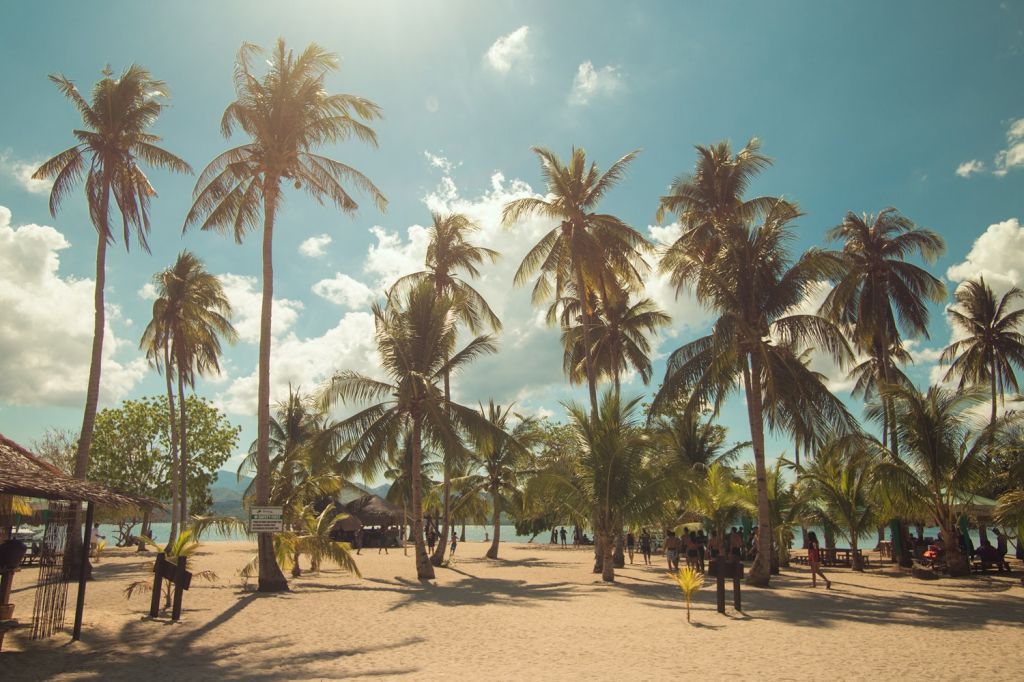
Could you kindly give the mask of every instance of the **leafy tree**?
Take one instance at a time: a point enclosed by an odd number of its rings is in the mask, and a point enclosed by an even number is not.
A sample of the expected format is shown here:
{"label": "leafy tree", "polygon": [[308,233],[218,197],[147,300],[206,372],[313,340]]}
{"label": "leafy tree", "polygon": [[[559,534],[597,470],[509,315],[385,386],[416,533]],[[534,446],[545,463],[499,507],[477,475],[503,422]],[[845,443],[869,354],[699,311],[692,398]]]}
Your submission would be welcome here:
{"label": "leafy tree", "polygon": [[132,64],[115,80],[109,66],[103,70],[101,79],[93,87],[90,100],[86,100],[72,81],[62,75],[49,75],[50,79],[71,102],[82,118],[83,128],[73,130],[77,143],[43,163],[33,174],[34,180],[53,179],[49,202],[50,213],[55,217],[62,202],[85,174],[85,193],[91,221],[97,233],[96,272],[94,303],[94,333],[85,408],[73,473],[78,479],[86,476],[99,394],[105,320],[104,296],[106,249],[116,239],[112,225],[111,199],[121,216],[123,242],[128,250],[133,231],[141,247],[148,252],[147,236],[150,228],[149,206],[156,191],[139,166],[140,161],[155,167],[183,173],[193,172],[187,163],[157,145],[162,138],[149,132],[163,110],[168,91],[165,82],[154,79],[146,68]]}
{"label": "leafy tree", "polygon": [[77,448],[78,434],[70,429],[47,428],[40,439],[31,441],[30,449],[42,459],[52,464],[69,475],[73,475]]}
{"label": "leafy tree", "polygon": [[[270,377],[271,318],[273,294],[273,234],[285,182],[292,183],[321,203],[327,201],[348,214],[358,207],[345,185],[350,183],[369,194],[383,211],[387,199],[366,176],[349,166],[314,152],[322,146],[354,138],[376,145],[376,133],[365,122],[380,118],[380,108],[370,100],[348,94],[327,94],[326,76],[338,68],[338,59],[314,43],[296,56],[280,38],[266,63],[269,70],[261,76],[253,72],[253,59],[263,52],[258,46],[244,42],[237,54],[234,75],[236,99],[228,105],[221,120],[221,132],[228,138],[237,125],[252,141],[226,151],[210,162],[199,177],[185,225],[228,232],[240,243],[247,232],[262,226],[262,295],[258,370],[256,502],[265,505],[269,495]],[[259,592],[285,591],[287,582],[276,563],[271,535],[259,533]]]}

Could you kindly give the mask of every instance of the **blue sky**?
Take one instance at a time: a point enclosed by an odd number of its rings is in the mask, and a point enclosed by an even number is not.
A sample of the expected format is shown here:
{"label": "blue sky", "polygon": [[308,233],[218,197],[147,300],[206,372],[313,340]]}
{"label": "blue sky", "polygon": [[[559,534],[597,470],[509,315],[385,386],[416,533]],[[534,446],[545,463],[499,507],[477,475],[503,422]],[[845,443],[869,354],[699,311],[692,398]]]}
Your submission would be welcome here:
{"label": "blue sky", "polygon": [[[562,155],[581,145],[603,168],[633,148],[644,150],[603,208],[656,237],[672,230],[653,223],[658,196],[674,176],[693,167],[693,145],[758,136],[776,163],[756,182],[754,193],[788,196],[804,209],[794,249],[823,244],[824,233],[848,211],[875,211],[890,205],[945,237],[949,248],[932,272],[955,283],[983,271],[1000,288],[1024,281],[1024,191],[1024,4],[1008,2],[554,3],[540,2],[302,3],[64,3],[11,4],[0,27],[0,82],[6,93],[0,113],[0,369],[0,432],[26,443],[49,427],[78,428],[88,362],[95,238],[78,191],[55,219],[47,212],[45,188],[26,181],[26,169],[71,144],[77,115],[45,77],[61,71],[87,90],[108,62],[116,72],[137,61],[168,83],[174,97],[155,129],[167,147],[198,169],[230,144],[218,133],[219,116],[233,95],[230,69],[242,40],[268,45],[280,35],[297,49],[314,40],[342,57],[342,69],[328,80],[331,90],[364,95],[380,104],[386,117],[377,124],[379,150],[353,143],[326,150],[373,178],[391,202],[383,216],[367,200],[354,218],[321,207],[297,193],[289,195],[277,228],[274,384],[278,394],[291,381],[307,389],[335,369],[373,367],[368,301],[423,257],[423,229],[431,208],[463,210],[482,222],[480,241],[509,254],[480,284],[507,323],[501,353],[455,384],[462,400],[517,400],[522,411],[560,414],[559,401],[581,396],[561,379],[557,332],[538,326],[525,290],[511,290],[510,274],[541,223],[501,231],[495,221],[504,200],[543,189],[531,145],[546,145]],[[196,252],[227,283],[244,340],[228,351],[226,376],[199,384],[199,392],[221,404],[244,427],[242,449],[253,438],[259,238],[239,246],[217,234],[180,233],[194,179],[154,172],[152,254],[113,248],[108,256],[109,352],[104,367],[105,403],[161,392],[162,384],[135,348],[150,311],[144,285],[184,247]],[[709,317],[690,299],[675,300],[655,276],[650,293],[676,317],[672,330],[658,341],[661,355],[705,331]],[[916,342],[913,378],[926,384],[951,331],[937,305],[929,339]],[[738,403],[728,405],[721,419],[746,439],[745,414]],[[838,392],[843,390],[842,372],[828,370]]]}

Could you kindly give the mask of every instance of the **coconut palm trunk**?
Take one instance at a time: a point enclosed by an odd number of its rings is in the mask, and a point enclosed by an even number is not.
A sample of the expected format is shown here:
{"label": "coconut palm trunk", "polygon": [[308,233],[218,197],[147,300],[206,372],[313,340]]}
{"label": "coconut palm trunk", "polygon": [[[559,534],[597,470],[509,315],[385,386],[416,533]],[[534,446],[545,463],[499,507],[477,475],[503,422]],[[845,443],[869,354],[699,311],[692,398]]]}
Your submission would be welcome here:
{"label": "coconut palm trunk", "polygon": [[771,516],[767,486],[767,476],[765,464],[765,454],[761,376],[761,364],[756,354],[748,353],[749,365],[745,360],[743,368],[744,380],[747,396],[748,416],[750,424],[752,447],[754,456],[757,490],[758,539],[758,551],[746,581],[748,585],[766,587],[770,584],[772,539],[771,528]]}
{"label": "coconut palm trunk", "polygon": [[164,365],[165,379],[168,402],[168,411],[170,435],[171,501],[171,525],[167,548],[173,545],[177,537],[178,527],[178,516],[179,494],[178,485],[179,473],[178,450],[178,431],[173,388],[173,384],[171,376],[171,357],[169,347],[169,341],[166,337],[163,342],[164,350]]}
{"label": "coconut palm trunk", "polygon": [[179,350],[177,363],[178,391],[179,399],[178,403],[180,424],[179,431],[180,436],[179,443],[179,459],[180,465],[179,482],[179,510],[180,522],[182,529],[187,526],[189,515],[187,488],[188,476],[187,431],[187,424],[184,373],[185,364],[182,351]]}
{"label": "coconut palm trunk", "polygon": [[484,557],[491,559],[498,559],[500,536],[500,527],[501,501],[498,484],[492,482],[491,489],[493,512],[492,518],[493,530],[493,536],[490,548],[489,548]]}
{"label": "coconut palm trunk", "polygon": [[427,549],[425,544],[423,524],[422,483],[420,472],[422,464],[421,434],[423,416],[416,414],[413,418],[412,446],[411,481],[412,530],[415,550],[417,577],[422,580],[434,579],[435,575],[433,566],[428,556]]}
{"label": "coconut palm trunk", "polygon": [[[262,252],[262,295],[258,368],[256,505],[268,505],[270,490],[269,470],[270,408],[270,364],[273,285],[273,233],[278,194],[278,177],[274,174],[268,174],[264,186],[264,222]],[[271,533],[259,533],[258,538],[259,592],[274,592],[288,590],[288,584],[277,562]]]}
{"label": "coconut palm trunk", "polygon": [[[601,573],[603,582],[614,582],[615,578],[614,569],[614,561],[613,556],[615,536],[613,531],[606,530],[600,533],[601,541],[601,558],[602,568]],[[599,535],[595,532],[595,536]]]}
{"label": "coconut palm trunk", "polygon": [[[585,366],[591,407],[591,420],[596,419],[598,408],[596,389],[596,382],[590,335],[592,317],[588,292],[583,274],[582,263],[578,263],[576,270],[576,283],[577,293],[580,298],[583,330]],[[595,532],[595,543],[598,536]]]}

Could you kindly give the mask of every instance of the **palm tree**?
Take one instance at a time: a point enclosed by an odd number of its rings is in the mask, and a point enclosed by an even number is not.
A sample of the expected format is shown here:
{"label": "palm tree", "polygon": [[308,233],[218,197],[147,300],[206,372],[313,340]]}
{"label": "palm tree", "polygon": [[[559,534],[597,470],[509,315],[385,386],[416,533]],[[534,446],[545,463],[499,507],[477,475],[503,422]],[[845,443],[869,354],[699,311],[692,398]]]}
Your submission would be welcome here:
{"label": "palm tree", "polygon": [[[233,344],[238,338],[230,319],[232,309],[218,278],[208,272],[202,262],[189,251],[182,251],[172,267],[157,274],[153,279],[158,296],[153,305],[153,316],[143,333],[139,348],[145,349],[150,362],[164,371],[171,420],[172,458],[176,436],[180,446],[177,470],[179,520],[183,527],[188,518],[187,491],[188,470],[187,427],[184,393],[185,385],[194,388],[196,374],[220,373],[221,338]],[[177,376],[179,404],[179,417],[175,425],[173,392],[171,386],[171,376]]]}
{"label": "palm tree", "polygon": [[666,457],[670,469],[678,471],[707,470],[712,466],[717,464],[727,467],[731,465],[744,449],[750,446],[750,442],[735,443],[730,447],[726,446],[727,433],[724,426],[701,420],[698,412],[690,410],[683,410],[674,413],[671,417],[661,415],[652,423],[652,435],[658,442],[659,449]]}
{"label": "palm tree", "polygon": [[647,336],[670,323],[671,318],[660,310],[648,297],[631,304],[626,293],[617,292],[596,305],[590,333],[589,354],[584,339],[585,326],[572,325],[564,313],[581,309],[578,301],[564,309],[562,342],[565,349],[564,368],[571,381],[578,383],[586,380],[586,358],[590,357],[597,375],[611,378],[616,391],[620,390],[620,376],[631,368],[638,372],[645,386],[651,378],[650,343]]}
{"label": "palm tree", "polygon": [[875,474],[875,456],[871,449],[864,448],[861,436],[832,439],[825,443],[810,462],[803,465],[786,462],[797,471],[799,484],[806,489],[809,496],[820,501],[827,515],[834,520],[842,523],[850,542],[850,548],[854,550],[853,569],[859,571],[864,569],[862,557],[856,553],[859,537],[866,530],[874,526],[878,518],[874,510],[879,506],[876,491],[878,478]]}
{"label": "palm tree", "polygon": [[463,447],[460,433],[477,434],[490,430],[489,425],[475,410],[446,399],[439,384],[446,372],[458,371],[480,356],[495,352],[494,342],[488,334],[479,336],[455,353],[457,326],[450,297],[437,297],[430,284],[420,284],[386,306],[374,305],[377,344],[387,381],[381,381],[350,370],[337,373],[323,386],[319,402],[326,408],[340,402],[344,404],[375,402],[338,424],[338,433],[352,444],[348,458],[361,466],[364,475],[373,477],[385,467],[388,454],[399,450],[402,439],[409,433],[411,449],[410,465],[412,520],[418,578],[433,579],[434,571],[424,545],[421,467],[425,442],[438,445],[446,452],[456,452]]}
{"label": "palm tree", "polygon": [[154,167],[184,173],[193,172],[186,162],[157,145],[162,138],[148,131],[156,122],[164,107],[161,101],[169,96],[166,83],[155,79],[143,66],[131,65],[115,80],[109,66],[102,71],[103,78],[93,86],[90,102],[86,100],[72,81],[62,75],[49,75],[50,79],[71,102],[81,116],[84,126],[73,133],[78,142],[45,162],[33,173],[33,180],[54,179],[49,200],[50,213],[55,217],[62,202],[85,173],[85,189],[90,218],[97,232],[96,271],[94,302],[94,333],[84,416],[75,458],[74,477],[85,478],[99,394],[105,320],[104,297],[106,249],[115,239],[112,221],[111,198],[120,214],[125,248],[129,248],[133,232],[140,246],[148,252],[149,215],[150,201],[156,191],[140,167],[140,161]]}
{"label": "palm tree", "polygon": [[[455,302],[458,317],[474,333],[479,333],[486,326],[496,333],[501,330],[501,323],[484,298],[457,273],[464,270],[473,280],[481,275],[477,267],[487,260],[494,262],[499,258],[499,253],[487,248],[476,246],[466,241],[467,236],[478,230],[479,226],[460,213],[439,214],[433,213],[425,264],[427,269],[403,277],[395,283],[391,292],[399,292],[424,282],[429,283],[438,296],[448,296]],[[443,472],[443,509],[441,538],[431,559],[434,566],[440,566],[446,550],[450,529],[451,503],[451,471],[458,463],[447,460]],[[445,399],[450,400],[450,377],[445,373],[444,382]],[[448,460],[456,453],[446,453]]]}
{"label": "palm tree", "polygon": [[946,560],[951,575],[966,575],[970,567],[957,542],[959,509],[973,497],[976,486],[983,482],[985,469],[983,458],[992,441],[990,435],[999,424],[983,428],[971,414],[971,409],[986,400],[986,390],[976,388],[953,391],[934,385],[924,395],[912,387],[890,385],[882,389],[881,398],[870,405],[867,412],[870,418],[880,421],[888,403],[897,442],[904,444],[899,455],[876,445],[879,452],[876,471],[882,490],[893,504],[902,506],[904,516],[933,518],[942,531],[945,541]]}
{"label": "palm tree", "polygon": [[686,509],[701,516],[717,539],[719,548],[725,548],[724,532],[726,527],[731,525],[741,513],[756,510],[755,506],[748,505],[744,494],[732,469],[720,461],[715,461],[707,467],[694,472],[692,483],[688,490],[685,505]]}
{"label": "palm tree", "polygon": [[[538,216],[558,222],[525,256],[515,275],[515,285],[521,285],[537,274],[532,294],[535,305],[552,298],[556,303],[573,294],[582,304],[580,314],[584,349],[592,349],[591,331],[594,327],[596,295],[610,289],[640,290],[641,276],[647,267],[642,255],[650,248],[646,238],[615,216],[596,212],[600,200],[624,175],[627,167],[640,150],[625,155],[602,174],[593,162],[588,167],[585,150],[573,147],[569,164],[564,164],[551,150],[533,146],[532,151],[539,157],[548,197],[525,197],[511,201],[503,208],[503,222],[508,227],[529,216]],[[592,414],[597,414],[597,370],[592,356],[588,353],[583,357]]]}
{"label": "palm tree", "polygon": [[[771,545],[771,515],[765,457],[764,428],[791,430],[792,424],[816,422],[815,432],[853,430],[856,425],[840,401],[828,391],[820,376],[805,365],[798,348],[816,347],[843,364],[851,354],[839,327],[819,315],[791,313],[822,277],[830,272],[831,261],[815,249],[804,253],[796,263],[789,264],[785,244],[791,237],[790,222],[800,214],[794,205],[779,198],[767,209],[760,224],[748,223],[742,214],[756,210],[746,202],[722,208],[723,219],[711,215],[709,226],[699,221],[688,227],[685,221],[697,218],[684,213],[684,236],[672,245],[662,261],[678,287],[694,284],[698,297],[720,314],[711,334],[684,345],[669,357],[663,384],[652,405],[652,413],[664,412],[669,405],[682,401],[686,410],[697,410],[709,404],[716,413],[725,399],[742,383],[746,399],[756,471],[759,543],[763,548]],[[764,586],[769,583],[771,566],[766,551],[759,554],[748,576],[748,584]],[[714,171],[698,164],[698,176]]]}
{"label": "palm tree", "polygon": [[[270,70],[261,77],[253,72],[253,59],[263,51],[258,46],[244,42],[237,55],[234,78],[236,99],[225,108],[220,131],[228,138],[237,125],[252,141],[222,153],[207,165],[196,183],[192,207],[185,220],[185,228],[196,225],[229,233],[240,243],[247,232],[258,228],[262,217],[262,296],[258,376],[257,427],[257,504],[265,504],[269,493],[270,355],[273,288],[273,234],[284,182],[292,182],[320,203],[329,202],[344,212],[352,213],[359,207],[344,185],[349,182],[370,195],[382,211],[387,200],[368,178],[348,165],[313,152],[324,145],[355,138],[376,145],[376,134],[365,122],[380,118],[380,107],[365,98],[344,94],[327,94],[325,78],[338,67],[337,57],[313,43],[297,56],[279,39],[267,63]],[[274,558],[271,535],[259,534],[259,590],[264,592],[286,590],[288,585]]]}
{"label": "palm tree", "polygon": [[505,499],[521,495],[521,479],[531,458],[530,448],[540,441],[536,418],[522,416],[512,412],[512,405],[504,408],[491,400],[486,408],[480,406],[480,415],[494,426],[494,433],[485,433],[477,441],[470,455],[479,472],[465,478],[468,485],[465,495],[470,495],[485,492],[491,497],[493,533],[492,542],[484,557],[497,560],[500,540],[500,514],[509,506]]}
{"label": "palm tree", "polygon": [[994,424],[997,416],[997,397],[1002,398],[1007,387],[1020,392],[1014,370],[1024,368],[1024,336],[1018,331],[1024,318],[1024,308],[1009,310],[1014,302],[1024,297],[1024,292],[1014,286],[997,301],[992,290],[980,276],[977,281],[969,280],[955,291],[956,305],[948,308],[948,314],[955,327],[964,335],[963,339],[951,343],[943,352],[940,361],[951,364],[944,379],[948,382],[959,376],[959,389],[971,384],[990,384],[991,410],[990,424]]}
{"label": "palm tree", "polygon": [[806,507],[806,501],[794,485],[788,482],[783,474],[783,464],[781,459],[766,468],[766,496],[768,503],[768,517],[770,524],[769,541],[765,542],[759,504],[759,485],[756,466],[749,462],[741,468],[741,486],[747,508],[758,508],[759,516],[757,555],[755,566],[762,561],[762,556],[772,572],[777,572],[777,566],[788,566],[788,551],[794,536],[794,529],[798,526]]}
{"label": "palm tree", "polygon": [[590,414],[582,406],[575,404],[567,405],[571,425],[580,444],[579,457],[566,463],[567,467],[550,469],[538,476],[546,485],[559,492],[562,506],[572,519],[592,519],[596,544],[599,538],[602,555],[600,559],[602,579],[607,582],[614,581],[613,549],[616,538],[627,524],[641,523],[654,519],[662,512],[665,481],[648,463],[650,440],[642,427],[638,398],[623,402],[614,390],[604,392],[598,413]]}
{"label": "palm tree", "polygon": [[[828,231],[828,240],[843,240],[843,250],[831,254],[837,261],[837,270],[832,278],[835,284],[822,305],[821,312],[851,331],[855,347],[872,358],[877,372],[876,385],[893,384],[893,354],[902,352],[902,331],[912,336],[928,337],[928,302],[943,302],[947,296],[944,284],[922,268],[907,262],[908,257],[918,253],[927,263],[932,263],[945,251],[944,241],[937,233],[918,227],[894,208],[887,208],[875,215],[847,213],[842,223]],[[889,444],[894,452],[899,452],[894,428],[889,428]],[[888,419],[883,419],[883,430],[891,426]]]}

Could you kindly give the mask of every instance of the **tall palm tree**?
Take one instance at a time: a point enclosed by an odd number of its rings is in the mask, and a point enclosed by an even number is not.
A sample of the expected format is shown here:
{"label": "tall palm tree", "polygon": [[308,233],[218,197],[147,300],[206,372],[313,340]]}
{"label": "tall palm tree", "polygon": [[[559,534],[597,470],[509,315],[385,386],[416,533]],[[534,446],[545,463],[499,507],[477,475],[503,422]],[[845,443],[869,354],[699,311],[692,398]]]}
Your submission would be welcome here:
{"label": "tall palm tree", "polygon": [[769,541],[765,542],[765,536],[759,505],[760,488],[757,478],[757,466],[752,463],[746,463],[741,469],[741,486],[747,508],[758,508],[759,515],[757,540],[758,548],[755,566],[763,559],[774,573],[778,571],[776,567],[788,565],[788,549],[794,537],[794,530],[803,516],[806,506],[806,500],[792,483],[788,482],[783,474],[783,465],[781,459],[766,468],[766,494],[770,527]]}
{"label": "tall palm tree", "polygon": [[[928,302],[940,303],[946,299],[946,289],[942,282],[922,268],[906,261],[916,254],[928,263],[933,263],[945,250],[943,239],[931,230],[920,228],[894,208],[887,208],[874,215],[848,212],[841,223],[828,232],[829,241],[843,240],[842,250],[831,254],[837,261],[838,268],[833,279],[835,284],[822,305],[821,312],[850,330],[857,349],[873,358],[877,373],[876,384],[883,385],[897,381],[892,373],[894,352],[901,353],[902,333],[928,338]],[[894,452],[899,452],[895,429],[889,428],[889,444]],[[883,418],[883,429],[889,420]]]}
{"label": "tall palm tree", "polygon": [[829,516],[844,527],[854,554],[853,569],[859,571],[864,569],[862,557],[856,553],[859,537],[864,531],[874,526],[878,518],[875,511],[879,507],[876,492],[878,478],[875,474],[875,453],[864,447],[860,436],[843,437],[826,442],[811,461],[802,465],[788,462],[797,472],[799,484],[805,488],[809,496],[820,501]]}
{"label": "tall palm tree", "polygon": [[123,242],[128,250],[133,233],[142,248],[148,252],[149,214],[150,202],[156,191],[140,167],[140,163],[181,173],[192,173],[191,168],[185,161],[158,146],[161,138],[149,131],[163,110],[168,91],[165,82],[154,79],[146,68],[132,64],[116,79],[108,66],[102,71],[103,78],[95,84],[88,102],[72,81],[62,75],[49,75],[50,79],[71,102],[82,118],[84,128],[73,130],[77,143],[43,163],[33,174],[33,180],[54,179],[49,200],[50,213],[55,217],[62,202],[85,174],[85,190],[90,219],[97,232],[96,273],[94,300],[94,333],[84,415],[75,458],[74,477],[85,478],[99,392],[105,320],[104,297],[106,249],[115,239],[112,221],[111,198],[121,218]]}
{"label": "tall palm tree", "polygon": [[495,433],[485,433],[474,444],[471,457],[479,472],[465,478],[469,485],[467,494],[486,492],[491,498],[493,532],[492,543],[485,556],[490,559],[497,559],[500,539],[500,514],[507,508],[506,499],[521,494],[521,479],[531,459],[530,447],[538,443],[540,436],[535,418],[522,416],[512,412],[512,405],[504,408],[491,400],[486,408],[480,406],[480,415],[493,425]]}
{"label": "tall palm tree", "polygon": [[[400,292],[423,282],[428,282],[438,296],[449,296],[455,303],[459,319],[475,334],[487,327],[496,334],[501,328],[501,322],[482,295],[459,275],[461,270],[474,280],[480,276],[478,266],[486,261],[495,262],[501,254],[491,249],[473,245],[465,239],[480,227],[463,214],[451,213],[444,215],[434,212],[432,220],[424,270],[404,276],[395,283],[391,292]],[[458,463],[450,460],[456,453],[450,453],[443,471],[442,529],[440,539],[431,560],[435,566],[440,566],[445,554],[450,531],[451,501],[451,472]],[[450,378],[447,372],[443,378],[446,401],[450,399]]]}
{"label": "tall palm tree", "polygon": [[[346,94],[327,94],[325,77],[339,67],[337,57],[313,43],[297,56],[279,39],[268,61],[268,71],[261,77],[253,71],[253,62],[263,49],[244,42],[237,54],[234,76],[236,99],[225,108],[220,131],[228,138],[237,125],[252,141],[222,153],[207,165],[196,183],[192,207],[185,220],[185,228],[195,225],[232,234],[239,243],[248,231],[258,229],[262,218],[262,291],[258,377],[257,426],[257,504],[265,504],[269,493],[268,465],[269,459],[271,317],[273,293],[273,234],[284,182],[293,183],[320,203],[329,202],[347,214],[359,208],[345,185],[350,183],[370,195],[382,211],[387,200],[368,178],[348,165],[315,153],[319,147],[353,138],[376,145],[376,133],[365,123],[381,117],[379,106],[364,98]],[[271,535],[259,534],[259,591],[287,590],[287,583],[274,558]]]}
{"label": "tall palm tree", "polygon": [[[642,273],[648,268],[642,256],[651,247],[643,236],[616,216],[596,212],[598,205],[607,193],[624,175],[628,165],[640,151],[627,154],[602,173],[592,161],[588,167],[585,150],[573,147],[568,164],[563,163],[551,150],[533,146],[532,151],[539,157],[548,197],[525,197],[511,201],[503,208],[503,222],[508,227],[529,216],[538,216],[558,222],[525,256],[515,275],[515,285],[522,285],[537,274],[532,296],[535,305],[552,298],[556,303],[570,294],[582,302],[580,313],[584,349],[592,349],[591,331],[594,327],[596,294],[612,288],[640,290]],[[589,353],[583,358],[592,414],[597,414],[597,369]]]}
{"label": "tall palm tree", "polygon": [[425,442],[439,445],[445,452],[454,452],[463,447],[461,433],[476,435],[493,429],[475,410],[445,399],[443,389],[438,386],[446,372],[458,371],[479,357],[497,350],[489,335],[479,335],[455,353],[457,326],[450,297],[437,297],[430,284],[424,283],[393,299],[387,307],[374,305],[377,344],[387,381],[381,381],[350,370],[339,372],[328,381],[321,391],[320,402],[326,408],[338,403],[375,403],[338,424],[338,432],[352,444],[349,459],[361,465],[364,475],[374,476],[386,466],[388,454],[399,451],[404,435],[409,434],[411,449],[410,467],[412,520],[418,578],[433,579],[435,570],[428,558],[424,541],[421,467]]}
{"label": "tall palm tree", "polygon": [[1024,368],[1024,337],[1019,330],[1024,317],[1024,308],[1010,309],[1017,300],[1024,298],[1024,292],[1014,286],[998,300],[981,276],[977,281],[969,280],[955,291],[957,304],[948,309],[948,314],[955,327],[964,335],[963,339],[951,343],[943,352],[940,361],[951,364],[944,378],[947,382],[959,376],[959,389],[971,384],[989,384],[991,401],[990,424],[994,424],[997,416],[997,397],[1002,399],[1008,386],[1019,392],[1014,370]]}
{"label": "tall palm tree", "polygon": [[[585,326],[570,326],[563,313],[562,342],[565,349],[564,369],[572,382],[586,381],[586,358],[591,357],[597,375],[611,378],[616,391],[620,390],[621,375],[631,368],[638,372],[644,384],[649,383],[652,371],[650,358],[651,346],[647,336],[670,324],[671,318],[659,309],[653,301],[646,297],[631,304],[625,292],[607,297],[597,305],[590,334],[589,354],[584,339]],[[577,301],[574,306],[565,308],[566,312],[580,309]]]}
{"label": "tall palm tree", "polygon": [[[797,348],[816,347],[843,364],[851,353],[839,327],[819,315],[791,313],[822,277],[830,272],[831,260],[813,249],[803,254],[797,262],[789,264],[785,244],[791,237],[791,221],[800,214],[794,205],[779,199],[768,210],[757,225],[738,217],[724,219],[705,230],[702,224],[687,228],[662,261],[679,288],[692,283],[699,298],[719,314],[711,334],[678,348],[668,359],[665,378],[652,406],[652,413],[663,412],[667,406],[682,400],[686,409],[695,410],[709,404],[716,413],[727,396],[742,383],[746,399],[755,464],[759,534],[759,545],[767,548],[771,542],[771,514],[765,458],[764,427],[787,430],[799,419],[802,424],[812,419],[822,425],[816,431],[853,429],[856,425],[840,401],[827,390],[820,376],[805,365]],[[767,585],[770,579],[769,553],[760,552],[747,578],[750,585]]]}
{"label": "tall palm tree", "polygon": [[[238,336],[230,320],[232,309],[218,278],[206,270],[202,261],[188,251],[182,251],[172,267],[155,275],[153,279],[158,296],[153,305],[153,316],[145,329],[140,343],[151,363],[163,368],[168,392],[168,402],[172,427],[172,452],[175,436],[179,442],[178,473],[177,477],[179,522],[184,526],[188,521],[187,486],[188,475],[187,426],[184,392],[186,385],[194,388],[196,374],[220,373],[221,339],[233,344]],[[175,425],[173,393],[170,386],[172,374],[178,380],[179,414]]]}
{"label": "tall palm tree", "polygon": [[882,490],[894,505],[902,505],[904,516],[933,518],[944,534],[946,558],[951,575],[969,574],[967,559],[956,542],[960,509],[968,503],[985,477],[984,456],[993,441],[990,435],[1000,424],[984,427],[970,411],[986,400],[987,390],[976,388],[953,391],[934,385],[923,394],[913,387],[891,385],[882,389],[882,396],[868,407],[868,417],[879,422],[888,402],[897,439],[903,445],[899,455],[875,445],[879,452],[876,471]]}

